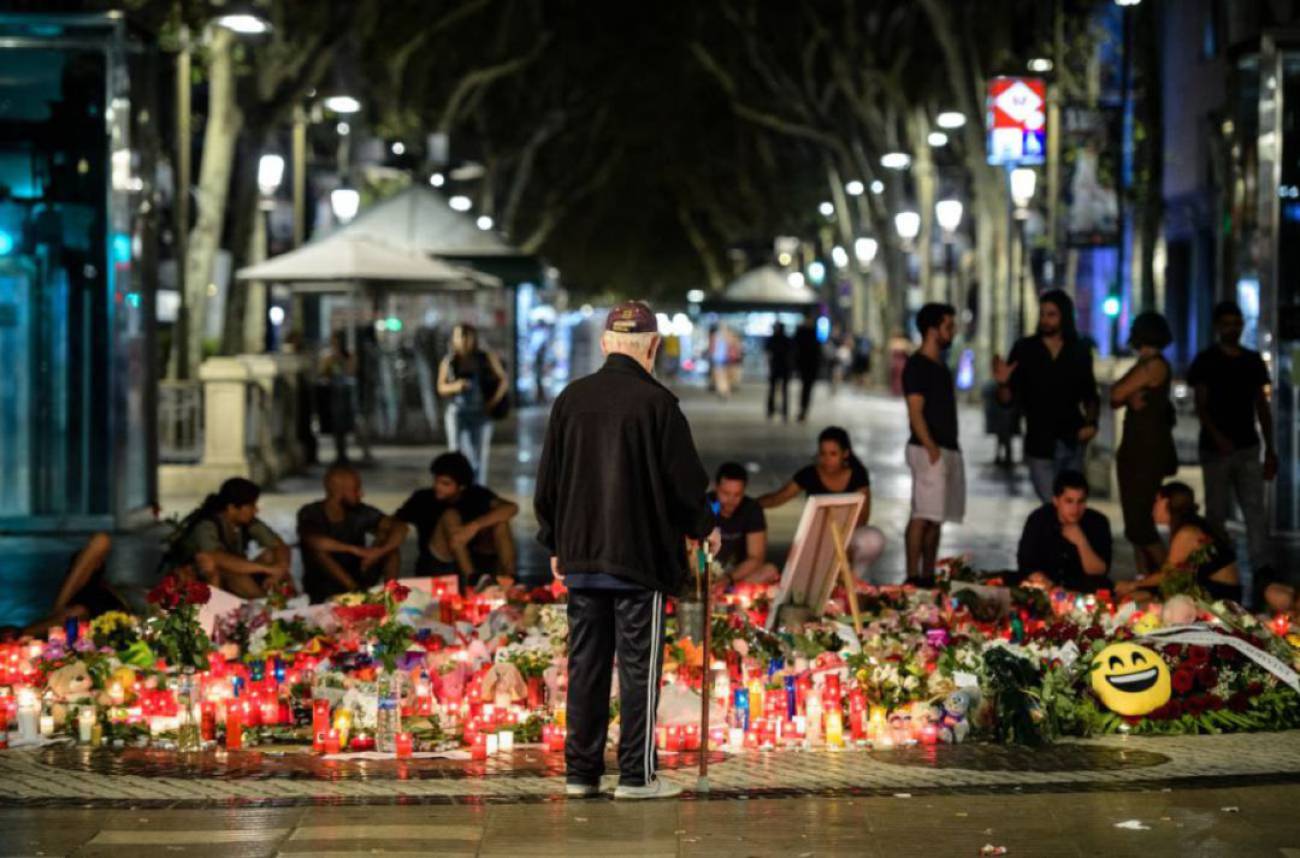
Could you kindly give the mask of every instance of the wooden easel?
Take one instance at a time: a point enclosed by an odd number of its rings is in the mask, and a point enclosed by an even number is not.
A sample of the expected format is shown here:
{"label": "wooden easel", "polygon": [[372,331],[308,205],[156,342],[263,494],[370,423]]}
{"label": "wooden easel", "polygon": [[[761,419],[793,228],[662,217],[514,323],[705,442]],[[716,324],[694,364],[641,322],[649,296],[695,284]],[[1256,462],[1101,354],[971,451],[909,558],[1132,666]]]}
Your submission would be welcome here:
{"label": "wooden easel", "polygon": [[843,532],[838,521],[832,519],[830,524],[837,561],[848,600],[852,616],[855,631],[860,637],[862,630],[862,621],[856,595],[855,581],[847,555],[844,544]]}

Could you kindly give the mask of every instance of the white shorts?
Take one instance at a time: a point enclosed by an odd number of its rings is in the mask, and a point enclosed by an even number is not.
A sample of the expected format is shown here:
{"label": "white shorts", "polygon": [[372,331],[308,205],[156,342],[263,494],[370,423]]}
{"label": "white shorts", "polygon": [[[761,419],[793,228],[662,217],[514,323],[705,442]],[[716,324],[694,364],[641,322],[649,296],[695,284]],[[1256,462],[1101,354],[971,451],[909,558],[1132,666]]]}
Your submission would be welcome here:
{"label": "white shorts", "polygon": [[932,464],[924,447],[908,444],[905,457],[913,477],[911,518],[943,523],[959,523],[964,519],[966,495],[963,458],[960,452],[941,448],[941,459]]}

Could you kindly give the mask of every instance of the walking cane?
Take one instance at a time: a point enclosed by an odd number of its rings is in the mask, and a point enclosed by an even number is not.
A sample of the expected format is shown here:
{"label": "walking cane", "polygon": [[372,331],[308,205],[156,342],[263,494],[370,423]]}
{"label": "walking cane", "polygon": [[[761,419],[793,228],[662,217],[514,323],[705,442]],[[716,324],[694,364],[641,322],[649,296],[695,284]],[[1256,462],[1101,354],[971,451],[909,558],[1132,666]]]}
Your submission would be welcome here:
{"label": "walking cane", "polygon": [[697,550],[697,560],[699,571],[696,581],[702,580],[702,607],[703,621],[701,702],[701,727],[699,769],[696,787],[696,793],[709,793],[708,772],[710,695],[711,689],[711,655],[710,646],[711,626],[710,599],[711,589],[710,572],[712,559],[707,541],[703,541]]}

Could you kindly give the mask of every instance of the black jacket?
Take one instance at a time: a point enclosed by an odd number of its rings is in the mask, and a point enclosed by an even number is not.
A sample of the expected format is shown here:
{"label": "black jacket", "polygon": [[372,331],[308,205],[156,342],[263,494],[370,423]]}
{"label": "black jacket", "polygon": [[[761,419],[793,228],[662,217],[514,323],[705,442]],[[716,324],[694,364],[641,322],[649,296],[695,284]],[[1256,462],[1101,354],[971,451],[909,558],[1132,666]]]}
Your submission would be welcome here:
{"label": "black jacket", "polygon": [[540,461],[534,503],[539,529],[538,539],[559,561],[565,573],[605,573],[655,590],[671,592],[679,588],[684,572],[684,537],[704,538],[712,530],[712,517],[705,500],[709,481],[676,398],[630,357],[614,354],[598,372],[570,384],[553,404]]}

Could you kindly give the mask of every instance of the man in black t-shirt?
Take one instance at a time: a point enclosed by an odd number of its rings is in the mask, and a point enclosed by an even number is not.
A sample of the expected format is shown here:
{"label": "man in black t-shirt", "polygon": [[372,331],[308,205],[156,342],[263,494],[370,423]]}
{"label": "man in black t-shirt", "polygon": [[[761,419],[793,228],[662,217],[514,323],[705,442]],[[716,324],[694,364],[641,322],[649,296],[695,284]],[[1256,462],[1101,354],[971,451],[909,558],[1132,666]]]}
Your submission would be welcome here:
{"label": "man in black t-shirt", "polygon": [[464,454],[454,452],[441,454],[432,462],[433,487],[414,492],[398,511],[395,517],[416,527],[419,545],[416,575],[460,574],[462,588],[471,587],[481,588],[492,584],[493,573],[499,586],[507,587],[514,583],[516,550],[509,523],[518,512],[518,505],[499,497],[487,487],[473,483],[473,469]]}
{"label": "man in black t-shirt", "polygon": [[[400,546],[407,532],[407,526],[364,502],[360,475],[351,465],[336,464],[327,470],[324,479],[325,499],[302,506],[297,515],[297,528],[304,569],[303,585],[312,602],[318,603],[338,594],[368,589],[380,581],[397,579],[400,565]],[[374,543],[366,544],[371,536]]]}
{"label": "man in black t-shirt", "polygon": [[[1260,354],[1240,345],[1245,320],[1239,307],[1233,302],[1223,302],[1214,307],[1213,320],[1217,343],[1197,355],[1188,371],[1187,383],[1195,389],[1196,409],[1202,426],[1199,445],[1205,486],[1206,516],[1209,523],[1223,533],[1234,493],[1245,520],[1252,576],[1256,596],[1274,578],[1269,551],[1265,483],[1276,476],[1278,460],[1274,445],[1272,412],[1269,400],[1270,374]],[[1263,454],[1261,458],[1261,440],[1256,423],[1263,434]]]}
{"label": "man in black t-shirt", "polygon": [[1060,473],[1054,481],[1052,503],[1043,505],[1030,514],[1024,527],[1017,554],[1019,571],[1027,577],[1027,582],[1043,586],[1056,585],[1076,592],[1092,592],[1109,586],[1108,574],[1112,558],[1112,537],[1109,523],[1104,515],[1087,507],[1089,487],[1082,473],[1068,470]]}
{"label": "man in black t-shirt", "polygon": [[955,308],[950,305],[931,303],[922,307],[917,315],[917,326],[923,338],[922,346],[906,360],[902,378],[911,429],[906,456],[913,478],[911,518],[906,529],[907,579],[925,585],[932,581],[943,522],[960,523],[964,517],[966,493],[963,462],[958,441],[957,415],[954,380],[951,372],[943,361],[943,353],[951,344],[955,335]]}
{"label": "man in black t-shirt", "polygon": [[715,477],[715,490],[708,495],[708,500],[721,536],[721,547],[714,559],[724,568],[723,587],[738,582],[769,584],[779,580],[780,573],[776,566],[766,560],[767,538],[767,525],[764,511],[757,501],[745,495],[748,478],[745,468],[738,463],[728,462],[720,466]]}

